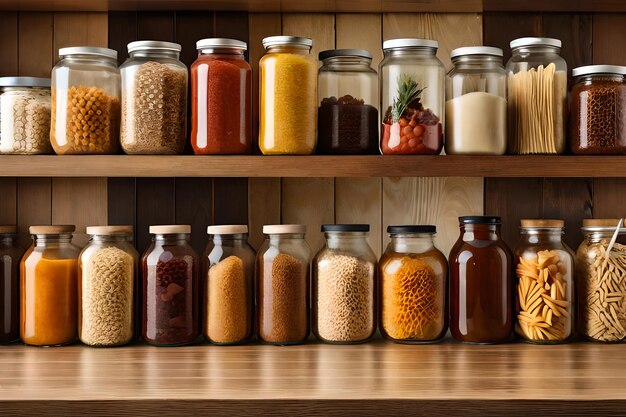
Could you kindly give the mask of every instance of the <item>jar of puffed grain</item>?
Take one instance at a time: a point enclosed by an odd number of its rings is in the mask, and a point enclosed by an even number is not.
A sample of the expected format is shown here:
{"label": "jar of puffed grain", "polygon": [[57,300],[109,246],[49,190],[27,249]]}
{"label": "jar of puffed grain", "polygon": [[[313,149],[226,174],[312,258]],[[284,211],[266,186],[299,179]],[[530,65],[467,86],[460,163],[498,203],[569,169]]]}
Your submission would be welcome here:
{"label": "jar of puffed grain", "polygon": [[120,93],[120,74],[117,64],[117,52],[111,49],[94,47],[72,47],[59,49],[60,60],[52,70],[52,106],[50,140],[56,154],[109,154],[116,153],[119,147]]}

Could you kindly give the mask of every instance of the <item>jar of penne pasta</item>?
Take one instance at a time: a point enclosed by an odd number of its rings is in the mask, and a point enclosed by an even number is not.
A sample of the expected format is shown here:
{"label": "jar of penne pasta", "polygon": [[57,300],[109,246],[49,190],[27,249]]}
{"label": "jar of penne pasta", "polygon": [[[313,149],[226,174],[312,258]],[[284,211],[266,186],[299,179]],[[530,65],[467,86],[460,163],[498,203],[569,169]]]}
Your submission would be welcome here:
{"label": "jar of penne pasta", "polygon": [[564,220],[552,220],[534,219],[532,220],[521,220],[520,231],[521,237],[514,254],[517,280],[516,291],[516,331],[525,341],[542,344],[551,344],[567,342],[573,336],[574,310],[574,253],[562,240]]}

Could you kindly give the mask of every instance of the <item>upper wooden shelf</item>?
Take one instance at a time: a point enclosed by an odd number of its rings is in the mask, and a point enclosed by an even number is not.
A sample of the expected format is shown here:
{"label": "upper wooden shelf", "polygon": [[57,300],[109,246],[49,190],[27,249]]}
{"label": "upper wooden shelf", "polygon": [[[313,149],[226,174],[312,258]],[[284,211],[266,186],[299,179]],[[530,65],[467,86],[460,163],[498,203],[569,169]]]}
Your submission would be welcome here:
{"label": "upper wooden shelf", "polygon": [[441,344],[420,346],[399,345],[378,340],[368,344],[347,346],[313,344],[285,347],[251,345],[226,347],[204,345],[170,348],[159,348],[140,345],[119,348],[99,349],[78,346],[44,349],[14,345],[0,348],[0,409],[3,415],[131,415],[136,416],[173,415],[238,415],[245,411],[246,415],[315,415],[338,416],[354,415],[356,409],[367,415],[451,415],[583,415],[588,414],[621,415],[626,406],[626,351],[623,345],[571,344],[556,346],[538,346],[519,343],[493,346],[470,346],[448,341]]}
{"label": "upper wooden shelf", "polygon": [[455,176],[478,177],[626,177],[626,156],[395,156],[129,156],[125,155],[79,156],[24,156],[2,155],[0,159],[0,176],[7,177],[234,177],[442,177]]}

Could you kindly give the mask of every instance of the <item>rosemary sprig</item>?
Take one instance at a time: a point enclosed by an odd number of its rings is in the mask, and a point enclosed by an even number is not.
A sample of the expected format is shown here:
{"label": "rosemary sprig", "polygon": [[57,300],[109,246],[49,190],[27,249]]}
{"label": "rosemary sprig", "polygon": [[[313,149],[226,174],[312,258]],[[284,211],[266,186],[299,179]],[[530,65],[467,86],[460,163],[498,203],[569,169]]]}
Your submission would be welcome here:
{"label": "rosemary sprig", "polygon": [[406,74],[402,74],[398,79],[398,94],[392,105],[391,113],[394,123],[399,121],[407,107],[410,103],[419,98],[424,89],[425,88],[418,88],[418,83]]}

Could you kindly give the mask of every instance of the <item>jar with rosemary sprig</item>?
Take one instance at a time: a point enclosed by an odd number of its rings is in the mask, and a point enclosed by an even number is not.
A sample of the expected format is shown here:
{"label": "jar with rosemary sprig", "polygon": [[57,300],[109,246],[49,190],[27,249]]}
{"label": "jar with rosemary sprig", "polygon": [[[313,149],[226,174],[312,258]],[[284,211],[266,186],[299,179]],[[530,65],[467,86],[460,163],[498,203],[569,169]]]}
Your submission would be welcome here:
{"label": "jar with rosemary sprig", "polygon": [[443,146],[443,138],[445,75],[444,65],[435,57],[438,47],[437,41],[422,39],[395,39],[384,42],[383,49],[385,57],[380,65],[381,87],[381,108],[383,112],[381,135],[381,150],[383,154],[426,154],[435,155],[440,153]]}

